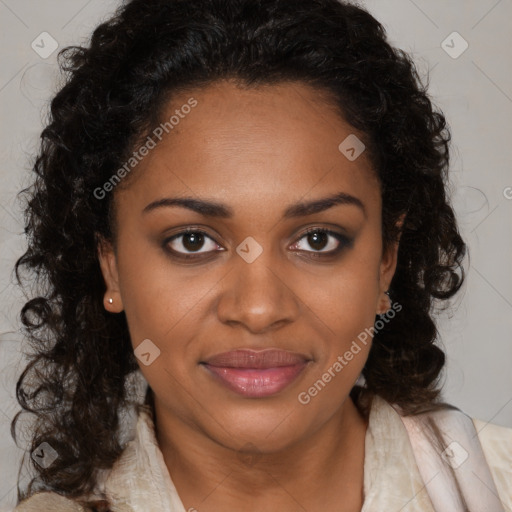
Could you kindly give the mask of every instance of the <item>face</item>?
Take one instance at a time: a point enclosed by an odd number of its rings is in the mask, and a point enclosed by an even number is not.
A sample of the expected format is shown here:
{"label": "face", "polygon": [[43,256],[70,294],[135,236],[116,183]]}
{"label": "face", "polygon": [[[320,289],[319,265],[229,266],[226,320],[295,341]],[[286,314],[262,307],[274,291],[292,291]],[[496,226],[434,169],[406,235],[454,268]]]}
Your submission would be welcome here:
{"label": "face", "polygon": [[125,311],[132,343],[142,371],[154,393],[156,412],[201,432],[223,446],[235,449],[252,442],[263,451],[279,450],[315,432],[341,410],[366,361],[371,343],[354,342],[362,332],[374,325],[375,315],[384,311],[387,290],[396,266],[396,245],[383,254],[381,224],[381,191],[366,153],[341,152],[339,145],[356,132],[316,90],[296,82],[244,90],[229,82],[219,83],[174,97],[165,112],[165,121],[176,115],[169,133],[141,160],[121,188],[114,190],[117,233],[115,252],[108,244],[99,247],[100,262],[107,286],[105,306],[111,312]]}

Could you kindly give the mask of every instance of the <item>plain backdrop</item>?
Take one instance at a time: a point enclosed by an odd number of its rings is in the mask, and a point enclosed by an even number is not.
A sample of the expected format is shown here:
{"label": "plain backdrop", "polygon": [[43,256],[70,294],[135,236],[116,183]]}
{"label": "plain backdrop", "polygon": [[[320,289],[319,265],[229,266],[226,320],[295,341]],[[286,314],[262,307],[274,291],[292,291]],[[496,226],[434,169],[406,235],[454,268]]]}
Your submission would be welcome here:
{"label": "plain backdrop", "polygon": [[[512,146],[510,125],[512,120],[511,30],[512,0],[369,0],[361,3],[386,27],[391,42],[412,54],[423,77],[430,76],[430,93],[435,104],[445,112],[453,135],[451,193],[463,236],[469,246],[471,260],[466,262],[467,280],[450,313],[444,313],[439,320],[440,342],[447,352],[448,362],[444,376],[444,398],[473,417],[512,428],[512,264]],[[0,512],[10,509],[14,504],[18,461],[21,453],[10,437],[9,424],[18,407],[14,399],[15,381],[22,368],[19,352],[21,340],[18,318],[23,296],[13,283],[12,266],[24,249],[23,216],[15,195],[30,179],[30,171],[49,100],[58,80],[56,54],[65,45],[86,43],[93,28],[120,4],[116,0],[0,0],[0,104],[1,108],[0,233]],[[54,44],[59,48],[47,57]]]}

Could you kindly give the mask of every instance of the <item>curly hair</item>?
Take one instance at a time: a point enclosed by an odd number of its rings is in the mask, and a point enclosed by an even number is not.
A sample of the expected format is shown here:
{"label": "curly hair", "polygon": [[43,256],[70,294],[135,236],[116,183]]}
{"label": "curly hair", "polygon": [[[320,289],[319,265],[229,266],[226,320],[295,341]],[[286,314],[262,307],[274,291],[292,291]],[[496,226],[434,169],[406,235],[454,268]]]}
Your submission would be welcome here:
{"label": "curly hair", "polygon": [[21,321],[33,353],[15,388],[22,409],[12,421],[11,431],[16,440],[16,420],[25,410],[35,416],[31,449],[46,440],[60,455],[47,469],[33,464],[43,485],[73,498],[92,491],[99,470],[110,468],[122,452],[120,412],[131,402],[125,381],[138,367],[130,341],[125,314],[109,314],[103,307],[104,284],[96,250],[100,239],[115,240],[112,193],[100,201],[92,191],[103,185],[134,149],[136,141],[150,133],[171,95],[226,79],[235,79],[241,86],[252,87],[299,81],[329,94],[341,116],[361,134],[382,191],[382,233],[384,249],[400,235],[397,268],[390,287],[391,298],[402,306],[402,312],[375,334],[369,357],[363,371],[365,396],[377,394],[411,414],[439,406],[441,373],[446,357],[438,345],[433,306],[454,296],[464,281],[463,259],[466,252],[447,193],[450,133],[444,115],[434,107],[410,55],[389,45],[383,26],[361,7],[332,0],[131,0],[93,31],[89,46],[71,46],[59,51],[59,64],[67,79],[52,101],[49,121],[41,135],[41,145],[32,170],[36,173],[32,186],[22,191],[26,198],[25,222],[28,248],[15,264],[18,284],[24,283],[20,271],[25,268],[31,283],[36,275],[37,291],[21,310]]}

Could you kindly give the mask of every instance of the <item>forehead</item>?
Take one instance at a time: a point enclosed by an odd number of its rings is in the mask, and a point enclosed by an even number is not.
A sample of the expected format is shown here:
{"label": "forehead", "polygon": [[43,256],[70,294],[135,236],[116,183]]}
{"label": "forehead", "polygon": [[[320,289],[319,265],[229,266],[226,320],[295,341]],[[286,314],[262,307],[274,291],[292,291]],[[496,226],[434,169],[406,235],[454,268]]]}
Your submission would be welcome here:
{"label": "forehead", "polygon": [[127,190],[128,196],[135,194],[143,201],[150,202],[157,196],[182,194],[228,198],[235,208],[256,195],[274,204],[283,204],[284,197],[295,199],[321,193],[342,191],[374,201],[380,198],[376,175],[364,151],[355,159],[349,159],[343,151],[347,141],[352,145],[363,137],[344,120],[336,107],[322,91],[301,83],[287,83],[245,88],[228,81],[222,81],[200,89],[193,89],[176,95],[163,107],[161,120],[164,129],[162,138],[137,165]]}

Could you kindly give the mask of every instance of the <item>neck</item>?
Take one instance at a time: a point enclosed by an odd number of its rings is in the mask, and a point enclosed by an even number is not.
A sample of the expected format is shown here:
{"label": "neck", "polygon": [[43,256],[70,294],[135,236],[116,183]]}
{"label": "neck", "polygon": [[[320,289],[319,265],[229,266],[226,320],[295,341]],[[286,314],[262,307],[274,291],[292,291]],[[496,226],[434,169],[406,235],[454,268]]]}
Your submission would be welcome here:
{"label": "neck", "polygon": [[195,509],[205,512],[217,510],[261,510],[265,508],[272,510],[297,510],[297,503],[307,510],[340,511],[360,510],[363,502],[363,482],[364,448],[367,422],[349,396],[336,413],[317,431],[282,450],[270,453],[261,453],[256,450],[244,454],[222,445],[165,410],[156,399],[155,406],[157,439],[167,467],[186,510]]}

